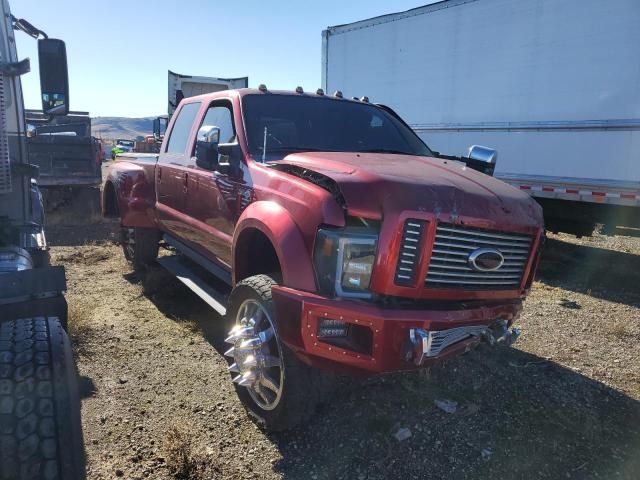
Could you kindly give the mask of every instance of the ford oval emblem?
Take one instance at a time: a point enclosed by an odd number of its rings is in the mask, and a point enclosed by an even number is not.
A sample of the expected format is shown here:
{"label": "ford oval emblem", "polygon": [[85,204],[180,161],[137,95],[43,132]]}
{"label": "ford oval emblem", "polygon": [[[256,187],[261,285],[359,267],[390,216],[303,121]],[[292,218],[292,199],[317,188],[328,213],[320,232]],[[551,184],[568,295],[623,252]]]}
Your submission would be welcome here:
{"label": "ford oval emblem", "polygon": [[468,264],[473,269],[480,272],[492,272],[498,270],[504,263],[504,257],[500,251],[490,248],[481,248],[471,252],[468,258]]}

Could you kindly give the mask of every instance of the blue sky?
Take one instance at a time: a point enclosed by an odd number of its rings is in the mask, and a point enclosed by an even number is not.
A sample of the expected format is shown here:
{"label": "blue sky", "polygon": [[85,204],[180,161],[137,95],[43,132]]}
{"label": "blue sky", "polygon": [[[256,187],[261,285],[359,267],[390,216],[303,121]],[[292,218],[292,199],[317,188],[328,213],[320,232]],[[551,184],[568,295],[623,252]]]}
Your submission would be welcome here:
{"label": "blue sky", "polygon": [[[62,1],[14,0],[12,6],[14,16],[28,20],[53,38],[60,38],[66,41],[70,79],[70,105],[72,110],[89,111],[92,116],[152,116],[166,113],[167,69],[184,74],[226,77],[249,77],[250,87],[264,82],[271,88],[293,89],[299,84],[308,90],[318,88],[321,82],[320,67],[321,31],[327,27],[412,8],[433,2],[428,0],[372,0],[357,2],[326,0],[322,2],[266,1],[237,0],[224,2],[199,0],[109,1],[66,0]],[[39,108],[39,84],[36,41],[21,32],[16,32],[19,58],[31,57],[32,71],[22,78],[27,108]]]}

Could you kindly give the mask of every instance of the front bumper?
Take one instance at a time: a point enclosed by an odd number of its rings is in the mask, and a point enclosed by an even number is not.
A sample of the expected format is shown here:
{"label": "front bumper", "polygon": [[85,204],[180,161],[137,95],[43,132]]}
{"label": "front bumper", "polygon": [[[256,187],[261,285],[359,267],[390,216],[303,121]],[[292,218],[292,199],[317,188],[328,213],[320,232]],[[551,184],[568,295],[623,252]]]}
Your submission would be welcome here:
{"label": "front bumper", "polygon": [[[402,309],[386,309],[357,300],[331,299],[310,293],[277,286],[273,288],[273,298],[279,333],[283,342],[297,354],[299,358],[312,366],[336,371],[360,373],[380,373],[413,369],[430,365],[465,352],[475,347],[482,339],[509,342],[515,338],[505,332],[522,310],[522,303],[518,300],[464,308],[462,304],[458,308],[410,310]],[[318,338],[318,326],[322,319],[338,320],[349,324],[352,330],[360,332],[360,341],[355,345],[337,344]],[[437,343],[441,337],[445,337],[446,342]],[[457,335],[446,335],[447,331],[455,332]],[[434,349],[436,343],[443,348]]]}

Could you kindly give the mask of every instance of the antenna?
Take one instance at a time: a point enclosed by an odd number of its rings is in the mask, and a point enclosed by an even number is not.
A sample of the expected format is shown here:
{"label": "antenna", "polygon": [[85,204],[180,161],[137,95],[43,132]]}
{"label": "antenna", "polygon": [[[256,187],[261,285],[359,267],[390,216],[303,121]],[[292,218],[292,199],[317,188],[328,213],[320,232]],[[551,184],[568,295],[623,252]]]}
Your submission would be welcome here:
{"label": "antenna", "polygon": [[266,153],[267,141],[268,129],[266,125],[264,128],[263,146],[262,159],[262,163],[265,163],[266,159]]}

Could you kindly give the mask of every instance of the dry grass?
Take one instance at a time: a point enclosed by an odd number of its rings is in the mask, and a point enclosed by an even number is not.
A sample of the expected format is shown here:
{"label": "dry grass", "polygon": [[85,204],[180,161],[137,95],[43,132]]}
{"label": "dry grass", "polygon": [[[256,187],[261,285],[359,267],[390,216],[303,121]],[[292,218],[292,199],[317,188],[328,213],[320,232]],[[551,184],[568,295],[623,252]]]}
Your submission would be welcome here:
{"label": "dry grass", "polygon": [[87,265],[94,265],[99,262],[104,261],[110,258],[109,252],[100,249],[82,250],[78,249],[72,253],[58,257],[58,263],[79,263]]}
{"label": "dry grass", "polygon": [[628,325],[628,321],[621,319],[613,319],[607,323],[605,327],[607,333],[617,338],[621,339],[627,336],[631,333]]}
{"label": "dry grass", "polygon": [[177,479],[202,480],[216,478],[212,474],[213,469],[207,456],[201,449],[196,446],[192,435],[190,435],[186,428],[176,425],[172,425],[165,434],[163,440],[164,455],[167,467],[172,475]]}
{"label": "dry grass", "polygon": [[73,302],[70,302],[68,314],[68,333],[72,341],[73,348],[76,354],[86,356],[90,356],[90,351],[89,347],[93,334],[93,328],[88,324],[88,320],[91,316],[96,308],[96,304],[86,299],[79,298]]}

